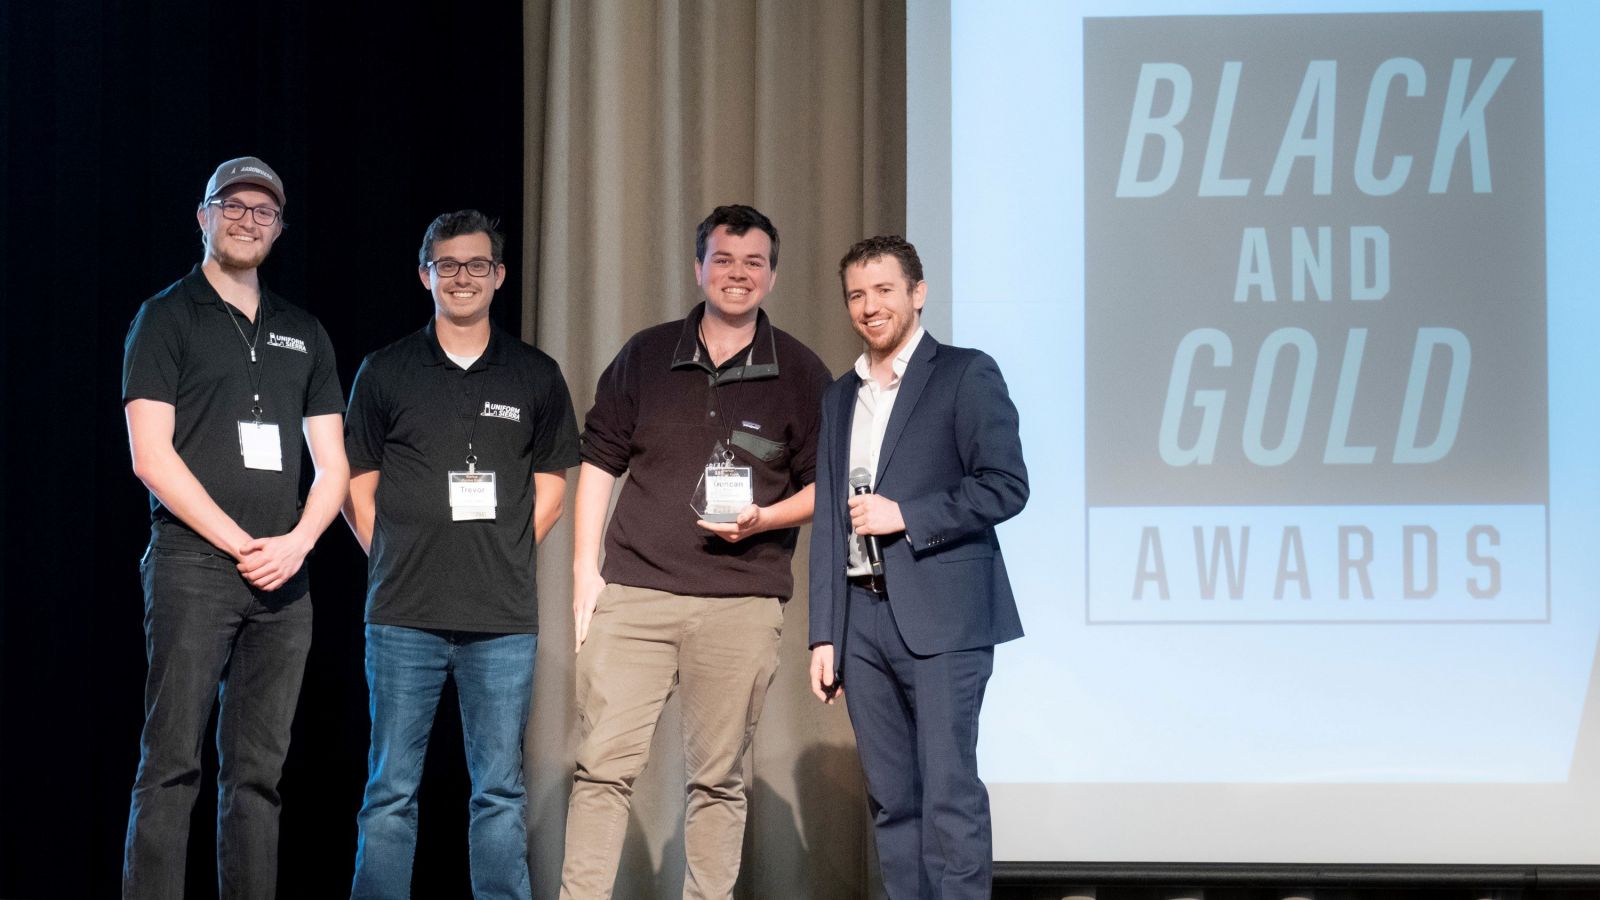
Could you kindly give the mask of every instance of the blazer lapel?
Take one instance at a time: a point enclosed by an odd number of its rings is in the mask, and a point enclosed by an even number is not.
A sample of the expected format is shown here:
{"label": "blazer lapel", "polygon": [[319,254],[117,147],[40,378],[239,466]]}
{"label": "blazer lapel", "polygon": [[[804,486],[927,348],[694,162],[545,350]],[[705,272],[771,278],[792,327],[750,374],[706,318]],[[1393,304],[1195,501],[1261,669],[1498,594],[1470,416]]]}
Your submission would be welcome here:
{"label": "blazer lapel", "polygon": [[931,376],[933,360],[938,344],[931,334],[925,333],[913,355],[902,378],[880,450],[877,471],[874,477],[874,487],[881,485],[884,474],[901,435]]}
{"label": "blazer lapel", "polygon": [[[849,485],[849,457],[855,407],[860,386],[859,378],[852,369],[846,378],[838,387],[837,396],[832,400],[835,404],[833,420],[833,433],[822,436],[826,443],[826,452],[831,453],[834,472],[838,473],[837,481],[847,497],[851,492]],[[845,527],[848,534],[849,508],[841,501],[838,508],[840,512],[838,519]]]}

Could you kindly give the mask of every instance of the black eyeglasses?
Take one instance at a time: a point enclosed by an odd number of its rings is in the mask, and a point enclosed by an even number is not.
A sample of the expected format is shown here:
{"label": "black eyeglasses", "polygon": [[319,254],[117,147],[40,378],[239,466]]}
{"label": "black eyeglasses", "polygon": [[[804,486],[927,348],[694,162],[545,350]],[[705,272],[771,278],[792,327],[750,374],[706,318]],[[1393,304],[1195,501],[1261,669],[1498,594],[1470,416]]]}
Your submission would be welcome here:
{"label": "black eyeglasses", "polygon": [[484,277],[489,275],[493,269],[495,264],[492,260],[481,258],[474,258],[463,263],[454,259],[447,258],[431,261],[427,264],[440,278],[448,278],[455,277],[463,267],[472,277]]}
{"label": "black eyeglasses", "polygon": [[255,223],[262,226],[270,226],[277,222],[280,215],[280,209],[268,206],[259,206],[251,207],[234,200],[210,200],[205,205],[219,207],[224,218],[231,220],[241,220],[247,211],[251,214]]}

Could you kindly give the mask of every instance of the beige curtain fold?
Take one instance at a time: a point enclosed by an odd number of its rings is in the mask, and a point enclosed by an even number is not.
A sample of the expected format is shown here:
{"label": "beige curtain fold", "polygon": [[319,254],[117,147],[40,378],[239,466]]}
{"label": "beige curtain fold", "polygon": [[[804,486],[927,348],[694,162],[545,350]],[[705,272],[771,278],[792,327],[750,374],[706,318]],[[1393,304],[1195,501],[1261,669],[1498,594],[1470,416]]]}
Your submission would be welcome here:
{"label": "beige curtain fold", "polygon": [[[860,352],[840,301],[836,262],[851,243],[868,234],[905,230],[905,12],[903,0],[750,1],[528,0],[525,5],[526,123],[523,337],[560,362],[581,417],[592,401],[596,378],[627,338],[643,327],[682,316],[701,298],[693,280],[693,228],[715,204],[750,203],[772,217],[781,234],[777,287],[764,305],[775,324],[811,346],[838,373]],[[781,664],[749,760],[750,805],[740,897],[851,898],[877,893],[861,776],[845,711],[817,703],[806,688],[805,534],[795,561],[796,597],[787,606]],[[541,547],[539,581],[542,631],[527,746],[534,896],[556,896],[576,734],[570,601],[571,522],[564,520]],[[675,700],[662,717],[648,772],[638,781],[616,897],[678,897],[682,882],[683,765]]]}

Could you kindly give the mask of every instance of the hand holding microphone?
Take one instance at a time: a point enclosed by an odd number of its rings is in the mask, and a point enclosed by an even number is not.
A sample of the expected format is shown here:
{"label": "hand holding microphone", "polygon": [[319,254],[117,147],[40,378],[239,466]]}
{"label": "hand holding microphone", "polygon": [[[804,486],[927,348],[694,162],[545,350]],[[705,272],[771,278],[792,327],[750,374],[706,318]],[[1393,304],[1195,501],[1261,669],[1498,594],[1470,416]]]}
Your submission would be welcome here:
{"label": "hand holding microphone", "polygon": [[868,559],[874,575],[882,575],[883,569],[878,536],[903,532],[905,527],[897,502],[872,493],[870,473],[864,468],[858,467],[851,472],[849,480],[853,495],[849,501],[853,533],[864,535]]}

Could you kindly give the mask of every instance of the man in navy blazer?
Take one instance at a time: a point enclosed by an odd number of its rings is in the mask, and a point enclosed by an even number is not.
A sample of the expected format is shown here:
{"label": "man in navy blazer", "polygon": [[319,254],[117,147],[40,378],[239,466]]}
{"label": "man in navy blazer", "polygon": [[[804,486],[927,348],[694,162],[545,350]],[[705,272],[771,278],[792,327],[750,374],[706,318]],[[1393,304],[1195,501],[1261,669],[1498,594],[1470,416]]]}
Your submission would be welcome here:
{"label": "man in navy blazer", "polygon": [[810,573],[811,687],[820,700],[831,703],[848,683],[849,711],[866,777],[885,889],[891,899],[989,897],[992,857],[988,796],[975,764],[978,717],[996,645],[1023,634],[994,527],[1021,511],[1029,494],[1016,413],[996,363],[981,351],[938,344],[919,324],[927,288],[915,248],[899,236],[879,236],[856,243],[840,262],[847,311],[867,350],[825,393],[818,452]]}

